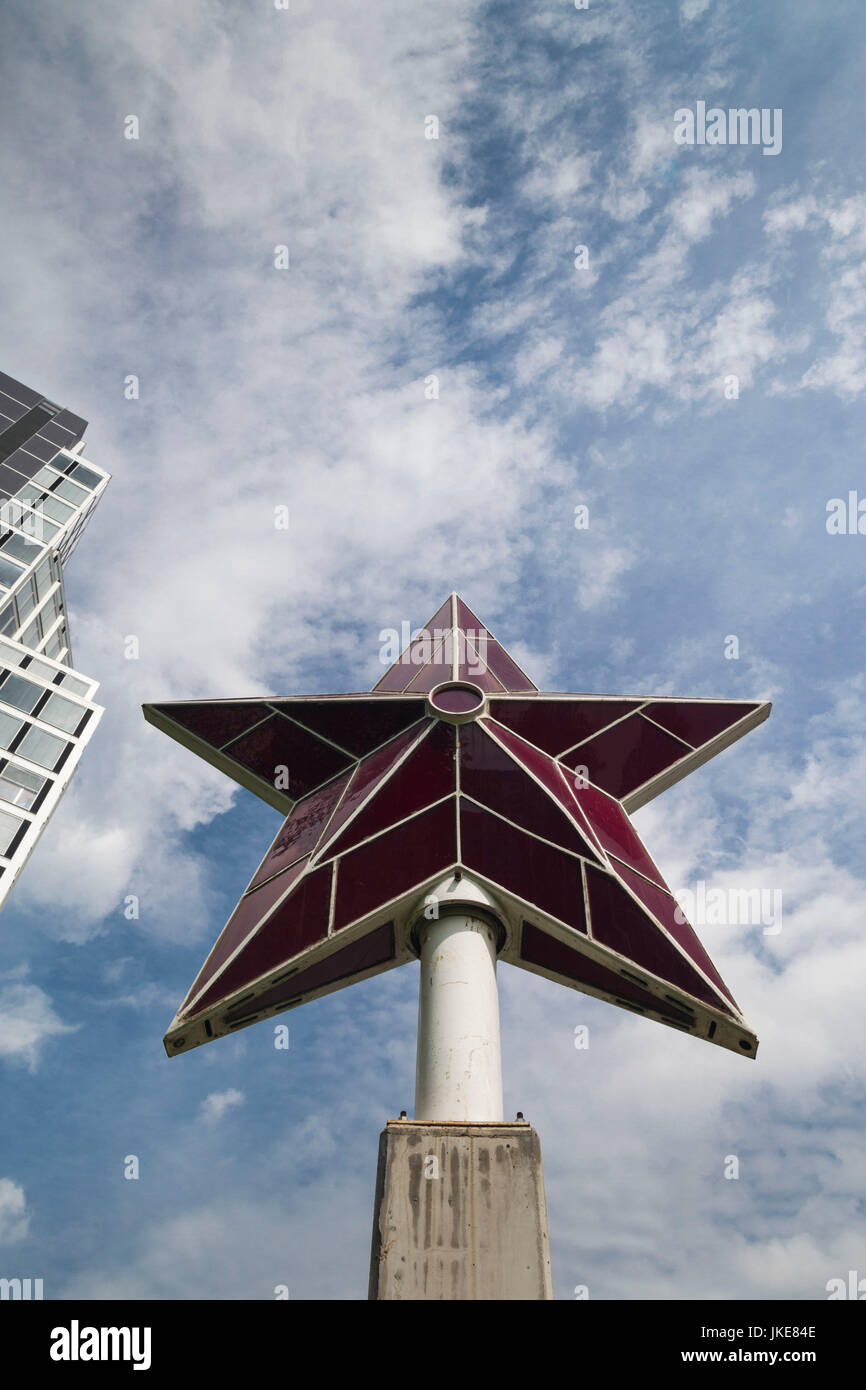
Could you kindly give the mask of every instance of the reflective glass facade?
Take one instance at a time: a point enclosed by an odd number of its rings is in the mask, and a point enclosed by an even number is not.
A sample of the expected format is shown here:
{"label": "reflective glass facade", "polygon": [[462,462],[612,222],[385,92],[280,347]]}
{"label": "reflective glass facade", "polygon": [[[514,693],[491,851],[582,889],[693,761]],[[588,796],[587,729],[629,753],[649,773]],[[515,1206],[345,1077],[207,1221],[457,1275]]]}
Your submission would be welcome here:
{"label": "reflective glass facade", "polygon": [[0,372],[0,907],[54,810],[101,715],[103,709],[93,702],[98,683],[73,669],[63,570],[111,475],[81,456],[86,421]]}

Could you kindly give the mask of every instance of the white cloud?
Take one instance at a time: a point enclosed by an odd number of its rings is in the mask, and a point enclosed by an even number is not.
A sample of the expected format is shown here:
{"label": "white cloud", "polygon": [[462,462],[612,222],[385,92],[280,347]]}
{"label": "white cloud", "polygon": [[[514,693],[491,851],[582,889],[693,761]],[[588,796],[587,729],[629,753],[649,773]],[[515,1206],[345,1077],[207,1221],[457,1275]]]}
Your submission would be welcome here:
{"label": "white cloud", "polygon": [[230,1088],[224,1091],[210,1093],[200,1105],[199,1116],[205,1123],[212,1124],[219,1122],[228,1111],[244,1103],[244,1094],[236,1088]]}
{"label": "white cloud", "polygon": [[704,14],[709,7],[710,0],[681,0],[680,13],[682,17],[686,22],[690,22]]}
{"label": "white cloud", "polygon": [[12,983],[0,987],[0,1059],[25,1063],[32,1073],[37,1069],[43,1050],[50,1039],[75,1031],[77,1025],[65,1025],[57,1015],[49,996],[35,984]]}
{"label": "white cloud", "polygon": [[[338,1182],[328,1173],[318,1181],[293,1192],[283,1192],[280,1200],[222,1200],[186,1210],[154,1225],[143,1237],[131,1260],[115,1268],[80,1272],[64,1288],[64,1297],[98,1299],[245,1299],[274,1300],[277,1287],[287,1287],[291,1300],[328,1299],[365,1296],[372,1207],[370,1193],[354,1176]],[[340,1228],[340,1255],[338,1259],[327,1234]]]}
{"label": "white cloud", "polygon": [[611,603],[616,592],[617,582],[634,564],[635,556],[625,547],[610,546],[591,551],[581,564],[581,579],[578,585],[577,596],[582,609],[591,609]]}
{"label": "white cloud", "polygon": [[835,343],[813,360],[798,382],[777,383],[777,389],[790,394],[803,389],[829,390],[847,402],[861,396],[866,388],[866,195],[859,194],[845,198],[829,197],[819,202],[813,195],[799,196],[795,192],[788,198],[775,201],[763,215],[766,233],[777,245],[786,246],[793,234],[811,233],[813,241],[820,236],[816,259],[812,250],[810,266],[819,271],[820,279],[814,291],[825,309],[825,325]]}
{"label": "white cloud", "polygon": [[588,155],[576,155],[565,147],[555,148],[545,142],[538,150],[537,158],[532,160],[530,173],[526,177],[522,186],[522,195],[536,204],[550,200],[561,203],[574,199],[579,194],[590,179],[592,173],[593,157]]}
{"label": "white cloud", "polygon": [[591,355],[573,372],[563,367],[552,375],[555,389],[563,395],[571,390],[595,410],[642,409],[648,388],[672,404],[700,399],[717,409],[724,401],[725,376],[734,373],[743,389],[752,384],[756,371],[767,362],[777,363],[804,345],[801,340],[783,341],[772,324],[777,309],[766,288],[767,275],[758,265],[736,270],[728,282],[713,279],[706,283],[694,274],[693,249],[710,236],[738,203],[755,194],[754,175],[692,168],[652,225],[659,230],[600,312]]}
{"label": "white cloud", "polygon": [[30,1220],[30,1213],[28,1209],[24,1190],[19,1184],[8,1178],[0,1178],[0,1245],[11,1244],[24,1239],[28,1232]]}
{"label": "white cloud", "polygon": [[[644,178],[656,170],[661,160],[672,158],[675,154],[673,109],[657,101],[652,108],[641,107],[634,112],[630,143],[629,177],[637,181]],[[635,208],[635,213],[642,211],[649,199],[645,188],[633,186],[630,201]]]}
{"label": "white cloud", "polygon": [[[46,150],[45,200],[23,197],[34,170],[9,150],[9,186],[17,188],[10,277],[19,313],[44,325],[39,341],[74,346],[9,366],[93,419],[86,450],[115,477],[68,571],[76,659],[99,676],[107,713],[69,794],[16,893],[16,903],[53,933],[79,942],[121,917],[125,896],[136,893],[148,932],[178,940],[210,930],[212,868],[191,856],[182,836],[232,805],[233,784],[144,724],[138,705],[147,700],[314,690],[333,668],[334,625],[350,621],[343,681],[360,687],[378,677],[376,635],[396,608],[429,616],[450,588],[474,584],[470,597],[494,621],[519,570],[511,536],[531,523],[535,477],[560,471],[546,431],[494,395],[473,368],[448,366],[448,336],[413,299],[453,265],[484,227],[484,208],[465,205],[441,180],[442,161],[459,156],[460,67],[468,57],[474,6],[458,5],[426,38],[394,3],[364,17],[348,3],[326,16],[307,6],[246,19],[193,4],[181,17],[155,3],[118,30],[99,4],[74,28],[83,61],[101,72],[109,109],[140,115],[140,141],[124,141],[121,122],[103,132],[106,156],[85,169],[79,195],[90,209],[87,229],[68,222],[58,205],[65,141]],[[47,219],[66,226],[63,265],[41,255],[39,231]],[[16,96],[22,121],[39,122],[26,60]],[[127,370],[141,376],[141,400],[125,402],[121,383]],[[579,187],[585,160],[558,172],[563,187]],[[290,244],[291,269],[273,269],[273,247]],[[434,111],[441,121],[439,142],[424,139],[424,119]],[[424,400],[424,376],[440,375],[440,400]],[[290,531],[274,528],[275,506],[289,506]],[[84,139],[80,112],[64,129],[66,140]],[[139,638],[140,659],[123,658],[128,633]],[[556,355],[540,345],[533,371]],[[57,100],[75,79],[58,73]],[[152,238],[141,229],[155,209]]]}

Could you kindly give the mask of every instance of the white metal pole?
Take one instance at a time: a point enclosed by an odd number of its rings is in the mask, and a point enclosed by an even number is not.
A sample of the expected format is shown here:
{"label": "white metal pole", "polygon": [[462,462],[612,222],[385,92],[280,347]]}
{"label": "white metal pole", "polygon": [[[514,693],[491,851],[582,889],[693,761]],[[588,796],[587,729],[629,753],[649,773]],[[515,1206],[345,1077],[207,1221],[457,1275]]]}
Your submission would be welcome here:
{"label": "white metal pole", "polygon": [[455,1121],[503,1122],[503,1103],[498,996],[496,976],[497,928],[491,915],[466,906],[443,904],[438,920],[420,922],[417,932],[421,958],[415,1120],[432,1122]]}

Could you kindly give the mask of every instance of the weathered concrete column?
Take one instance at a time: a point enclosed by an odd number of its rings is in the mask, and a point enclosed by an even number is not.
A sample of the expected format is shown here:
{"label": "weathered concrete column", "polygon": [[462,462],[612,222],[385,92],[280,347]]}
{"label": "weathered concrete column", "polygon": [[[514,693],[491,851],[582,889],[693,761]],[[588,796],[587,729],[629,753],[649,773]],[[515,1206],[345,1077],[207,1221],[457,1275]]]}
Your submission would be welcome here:
{"label": "weathered concrete column", "polygon": [[539,1137],[528,1123],[429,1123],[390,1120],[380,1139],[369,1291],[370,1300],[547,1300],[553,1298],[546,1208]]}

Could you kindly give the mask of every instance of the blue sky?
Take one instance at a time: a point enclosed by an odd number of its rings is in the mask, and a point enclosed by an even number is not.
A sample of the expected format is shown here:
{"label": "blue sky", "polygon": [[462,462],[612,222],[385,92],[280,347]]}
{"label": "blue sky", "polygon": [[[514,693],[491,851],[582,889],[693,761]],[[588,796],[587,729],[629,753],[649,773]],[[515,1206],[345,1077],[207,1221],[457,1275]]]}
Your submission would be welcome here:
{"label": "blue sky", "polygon": [[[219,4],[53,7],[12,2],[4,9],[0,319],[7,326],[1,368],[89,419],[86,453],[115,476],[67,573],[76,663],[100,680],[106,716],[0,922],[0,1275],[44,1278],[46,1297],[269,1298],[281,1283],[297,1298],[365,1298],[377,1137],[385,1119],[413,1106],[417,967],[406,967],[291,1013],[288,1053],[264,1024],[169,1063],[160,1044],[166,1026],[279,825],[279,816],[142,722],[142,701],[368,689],[379,676],[379,631],[424,622],[455,587],[545,689],[773,699],[770,722],[637,814],[636,823],[671,885],[780,889],[784,925],[706,925],[699,932],[762,1041],[755,1065],[509,967],[500,970],[507,1114],[522,1108],[543,1139],[556,1296],[588,1284],[591,1298],[824,1298],[827,1280],[866,1270],[862,1059],[864,742],[862,648],[865,536],[827,534],[827,501],[866,488],[862,446],[866,381],[866,202],[858,131],[866,66],[861,8],[852,3],[595,3],[405,5]],[[783,147],[676,145],[674,112],[697,103],[783,110]],[[573,1048],[576,1025],[590,1026],[590,1049]],[[276,505],[290,507],[289,531],[273,528]],[[139,896],[139,920],[123,917],[126,895]],[[589,506],[589,529],[574,529],[576,505]],[[140,399],[124,399],[127,375],[140,378]],[[274,268],[275,246],[289,246],[289,269]],[[128,1154],[140,1160],[138,1181],[122,1176]],[[740,1178],[724,1179],[726,1156],[739,1157]]]}

